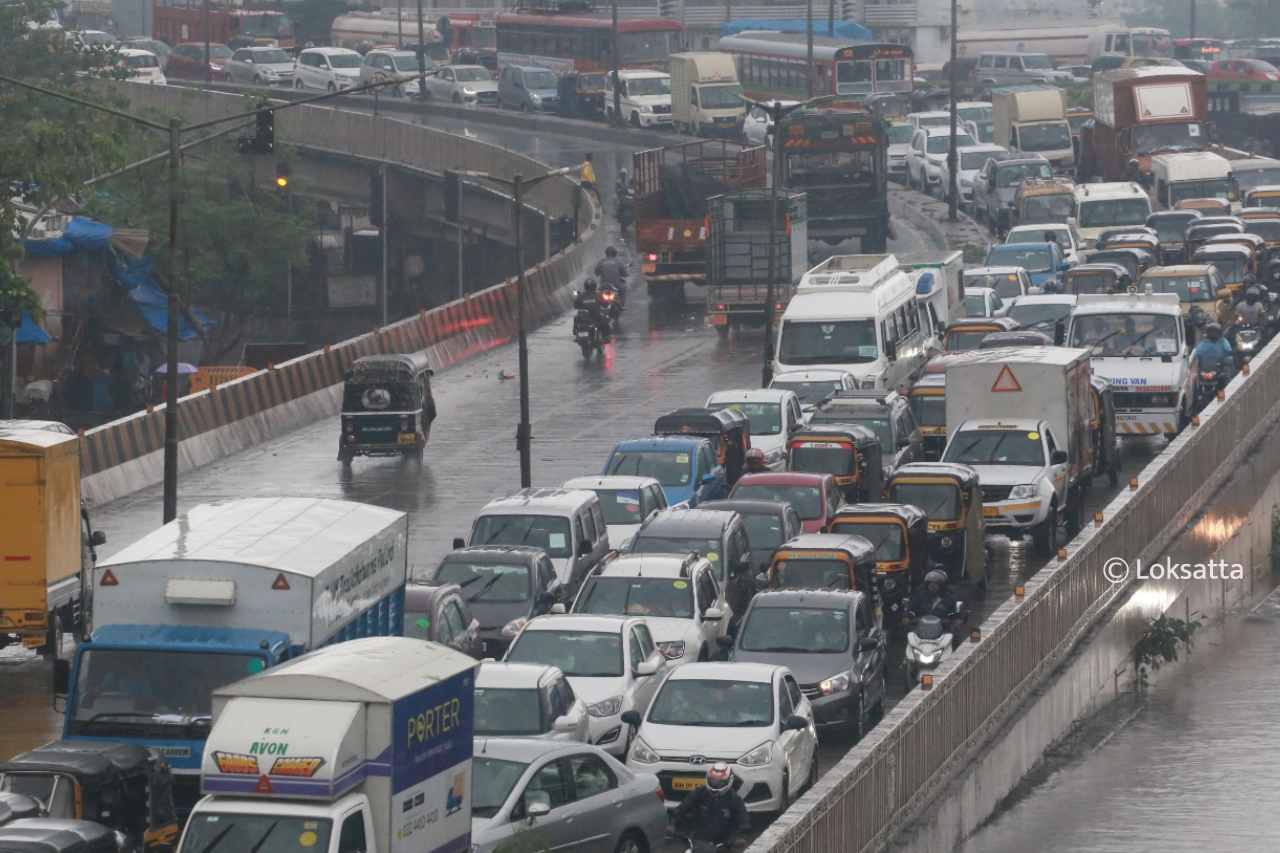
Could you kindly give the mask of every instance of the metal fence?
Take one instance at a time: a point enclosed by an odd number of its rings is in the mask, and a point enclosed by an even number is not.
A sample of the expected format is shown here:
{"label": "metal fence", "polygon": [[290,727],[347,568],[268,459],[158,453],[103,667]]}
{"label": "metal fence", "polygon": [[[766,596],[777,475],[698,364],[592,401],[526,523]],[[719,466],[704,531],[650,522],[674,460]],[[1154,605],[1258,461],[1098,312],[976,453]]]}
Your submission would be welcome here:
{"label": "metal fence", "polygon": [[1109,582],[1102,567],[1112,557],[1150,559],[1168,545],[1180,528],[1198,512],[1270,423],[1269,417],[1280,401],[1280,340],[1253,362],[1249,376],[1238,376],[1229,387],[1224,401],[1216,402],[1137,477],[1139,486],[1121,492],[1103,512],[1101,524],[1092,523],[1067,546],[1064,558],[1054,559],[1026,584],[1024,600],[1006,602],[986,621],[979,644],[968,644],[936,674],[932,691],[915,690],[894,709],[863,744],[856,747],[757,841],[752,850],[785,853],[876,850],[890,840],[978,750],[990,734],[1060,662],[1106,608],[1129,588]]}

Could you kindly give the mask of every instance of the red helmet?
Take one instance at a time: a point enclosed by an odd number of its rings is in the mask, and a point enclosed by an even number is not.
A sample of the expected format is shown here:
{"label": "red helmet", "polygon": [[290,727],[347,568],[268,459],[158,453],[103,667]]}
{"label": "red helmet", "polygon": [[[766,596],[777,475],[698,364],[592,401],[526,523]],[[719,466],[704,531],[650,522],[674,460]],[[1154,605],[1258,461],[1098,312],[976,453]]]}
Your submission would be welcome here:
{"label": "red helmet", "polygon": [[706,782],[708,790],[713,796],[720,796],[732,789],[733,774],[726,762],[717,762],[707,771]]}
{"label": "red helmet", "polygon": [[748,450],[745,457],[746,467],[753,470],[766,468],[766,461],[763,451],[758,448],[753,448]]}

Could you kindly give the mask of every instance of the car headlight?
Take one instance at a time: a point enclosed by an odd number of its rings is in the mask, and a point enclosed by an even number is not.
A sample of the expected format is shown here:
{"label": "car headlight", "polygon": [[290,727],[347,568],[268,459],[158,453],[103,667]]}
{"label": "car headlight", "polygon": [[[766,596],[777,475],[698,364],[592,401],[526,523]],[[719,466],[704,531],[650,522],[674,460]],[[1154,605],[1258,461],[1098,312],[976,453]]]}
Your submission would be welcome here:
{"label": "car headlight", "polygon": [[509,622],[502,628],[501,632],[502,636],[513,637],[517,635],[527,623],[528,620],[524,618],[518,618]]}
{"label": "car headlight", "polygon": [[954,543],[952,537],[942,537],[940,543],[943,548],[950,548]]}
{"label": "car headlight", "polygon": [[824,696],[828,696],[832,694],[846,691],[850,688],[851,679],[849,673],[844,673],[820,682],[819,687]]}
{"label": "car headlight", "polygon": [[772,742],[766,742],[756,747],[739,758],[737,762],[740,766],[749,767],[753,767],[766,766],[772,762]]}
{"label": "car headlight", "polygon": [[641,739],[637,738],[632,745],[629,757],[639,763],[648,764],[658,763],[661,760],[659,755],[655,752]]}
{"label": "car headlight", "polygon": [[623,699],[621,695],[608,698],[587,706],[587,710],[590,716],[599,718],[615,716],[620,712]]}
{"label": "car headlight", "polygon": [[473,95],[477,93],[473,88],[469,87],[463,87],[462,90],[464,94],[469,95]]}
{"label": "car headlight", "polygon": [[675,660],[683,657],[685,653],[685,641],[656,642],[655,644],[659,651],[661,651],[668,660]]}
{"label": "car headlight", "polygon": [[542,99],[540,95],[535,94],[531,94],[530,97],[531,101],[535,103],[541,102]]}
{"label": "car headlight", "polygon": [[277,73],[275,70],[268,68],[263,68],[259,70],[261,70],[263,74],[269,76],[273,76]]}
{"label": "car headlight", "polygon": [[1010,498],[1017,499],[1025,499],[1035,497],[1037,493],[1035,485],[1021,485],[1013,487],[1010,493]]}
{"label": "car headlight", "polygon": [[779,449],[775,449],[765,453],[765,460],[766,464],[772,464],[781,461],[783,457],[783,452]]}

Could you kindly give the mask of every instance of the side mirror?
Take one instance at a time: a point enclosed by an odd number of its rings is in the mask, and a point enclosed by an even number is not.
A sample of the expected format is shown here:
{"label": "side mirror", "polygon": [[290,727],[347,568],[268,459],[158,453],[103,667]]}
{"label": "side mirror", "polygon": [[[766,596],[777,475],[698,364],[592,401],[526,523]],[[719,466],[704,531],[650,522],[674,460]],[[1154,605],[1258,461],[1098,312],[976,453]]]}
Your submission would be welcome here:
{"label": "side mirror", "polygon": [[1078,223],[1076,217],[1067,217],[1066,224],[1071,227],[1078,227]]}
{"label": "side mirror", "polygon": [[728,635],[721,635],[716,638],[716,645],[727,652],[732,650],[734,646],[734,638]]}
{"label": "side mirror", "polygon": [[658,669],[658,665],[651,660],[645,660],[636,667],[635,674],[638,677],[645,677],[654,675]]}
{"label": "side mirror", "polygon": [[55,659],[53,663],[53,691],[56,696],[66,696],[69,692],[71,672],[71,661],[64,659]]}
{"label": "side mirror", "polygon": [[1071,263],[1064,261],[1059,265],[1058,270],[1062,272],[1067,271],[1071,269]]}
{"label": "side mirror", "polygon": [[704,615],[704,619],[708,621],[716,621],[722,619],[724,615],[724,612],[718,608],[713,607],[708,609]]}
{"label": "side mirror", "polygon": [[562,615],[566,613],[566,607],[564,603],[560,603],[558,602],[551,606],[549,613],[556,615]]}
{"label": "side mirror", "polygon": [[460,537],[453,538],[453,549],[460,549],[466,547],[466,540]]}
{"label": "side mirror", "polygon": [[582,540],[579,544],[579,555],[584,556],[589,555],[593,549],[592,543],[587,540]]}
{"label": "side mirror", "polygon": [[863,638],[859,643],[860,650],[866,652],[874,651],[880,647],[880,641],[873,638]]}
{"label": "side mirror", "polygon": [[714,474],[705,474],[700,480],[700,485],[712,485],[716,482],[716,478]]}
{"label": "side mirror", "polygon": [[634,727],[638,727],[641,725],[642,721],[640,714],[634,710],[629,710],[622,713],[621,718],[622,723]]}
{"label": "side mirror", "polygon": [[1069,460],[1068,453],[1063,450],[1055,450],[1051,457],[1051,465],[1060,465],[1067,464]]}
{"label": "side mirror", "polygon": [[433,377],[436,375],[434,370],[429,368],[426,370],[428,377]]}
{"label": "side mirror", "polygon": [[553,726],[554,731],[558,733],[572,733],[577,727],[577,722],[571,717],[566,715],[558,718],[555,722]]}
{"label": "side mirror", "polygon": [[93,532],[90,538],[90,544],[95,547],[98,546],[105,545],[107,541],[107,538],[104,532],[99,530]]}
{"label": "side mirror", "polygon": [[548,815],[551,809],[548,803],[537,802],[528,806],[526,812],[527,816],[531,820]]}
{"label": "side mirror", "polygon": [[808,728],[808,721],[803,717],[795,715],[787,719],[784,726],[784,731],[801,731]]}

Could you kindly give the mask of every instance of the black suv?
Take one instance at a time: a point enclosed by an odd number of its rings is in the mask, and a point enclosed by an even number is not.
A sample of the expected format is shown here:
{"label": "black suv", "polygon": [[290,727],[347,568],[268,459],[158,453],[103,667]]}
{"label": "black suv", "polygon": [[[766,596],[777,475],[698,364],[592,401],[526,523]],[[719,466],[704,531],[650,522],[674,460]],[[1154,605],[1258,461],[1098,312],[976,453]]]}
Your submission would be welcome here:
{"label": "black suv", "polygon": [[883,473],[886,478],[900,466],[913,462],[924,461],[923,437],[906,397],[894,391],[850,390],[836,392],[821,403],[809,419],[812,425],[830,424],[860,425],[871,431],[880,439]]}
{"label": "black suv", "polygon": [[528,620],[549,612],[552,606],[568,599],[570,591],[562,589],[550,557],[542,549],[528,546],[473,546],[456,549],[445,556],[432,577],[434,583],[457,584],[479,624],[484,657],[499,659]]}

